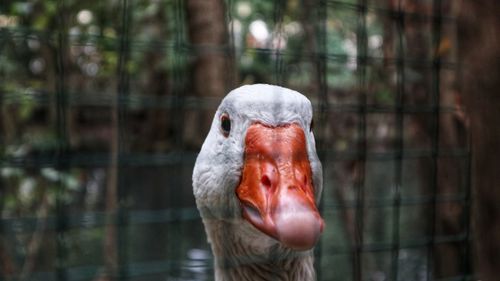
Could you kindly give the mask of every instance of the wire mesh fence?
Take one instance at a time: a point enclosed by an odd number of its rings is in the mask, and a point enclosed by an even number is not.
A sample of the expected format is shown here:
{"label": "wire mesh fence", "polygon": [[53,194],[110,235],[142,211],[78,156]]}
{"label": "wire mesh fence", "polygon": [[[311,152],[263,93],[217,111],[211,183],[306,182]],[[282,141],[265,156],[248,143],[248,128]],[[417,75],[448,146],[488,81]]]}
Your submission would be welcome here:
{"label": "wire mesh fence", "polygon": [[242,83],[272,83],[298,90],[311,99],[315,111],[317,147],[324,168],[324,189],[321,211],[327,225],[315,253],[317,280],[473,280],[470,256],[470,152],[457,90],[460,69],[457,60],[456,26],[452,1],[313,0],[279,1],[191,1],[171,0],[71,1],[67,0],[28,2],[11,0],[0,3],[1,150],[0,225],[0,280],[212,280],[212,259],[191,190],[191,173],[197,153],[221,96]]}

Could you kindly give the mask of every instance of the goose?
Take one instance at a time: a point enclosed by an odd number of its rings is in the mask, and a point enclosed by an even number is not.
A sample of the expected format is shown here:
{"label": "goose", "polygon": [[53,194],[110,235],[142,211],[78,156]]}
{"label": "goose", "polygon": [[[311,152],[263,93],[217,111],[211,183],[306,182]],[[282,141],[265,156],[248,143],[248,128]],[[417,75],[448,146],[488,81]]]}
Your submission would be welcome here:
{"label": "goose", "polygon": [[216,112],[209,132],[196,159],[192,177],[194,196],[214,258],[214,272],[216,281],[243,280],[294,280],[306,281],[316,279],[313,263],[313,248],[324,228],[324,222],[317,207],[322,189],[322,167],[317,155],[312,127],[312,107],[310,101],[300,93],[283,87],[263,84],[244,85],[233,90],[223,99]]}

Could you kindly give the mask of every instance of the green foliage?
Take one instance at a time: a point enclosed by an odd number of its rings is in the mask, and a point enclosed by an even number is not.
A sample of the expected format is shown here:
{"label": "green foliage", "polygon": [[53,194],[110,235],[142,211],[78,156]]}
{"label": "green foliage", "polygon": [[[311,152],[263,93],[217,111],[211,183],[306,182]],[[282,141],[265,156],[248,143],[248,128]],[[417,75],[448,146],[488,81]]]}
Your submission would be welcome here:
{"label": "green foliage", "polygon": [[[175,94],[189,95],[193,57],[186,24],[185,1],[169,0],[131,0],[127,35],[122,20],[121,0],[53,1],[9,1],[0,7],[0,16],[11,16],[10,25],[0,28],[0,105],[2,110],[0,154],[2,162],[0,169],[0,203],[2,218],[17,218],[36,217],[42,202],[46,199],[51,215],[57,214],[58,205],[79,213],[102,211],[107,174],[98,180],[93,178],[100,167],[65,169],[50,166],[36,167],[14,161],[24,158],[39,161],[56,158],[60,149],[82,149],[85,156],[104,152],[109,157],[109,124],[112,97],[116,97],[119,79],[124,78],[130,85],[130,94],[125,107],[120,133],[126,136],[122,149],[129,149],[127,140],[144,138],[142,127],[149,128],[144,115],[155,115],[159,109],[144,108],[140,97],[160,94],[164,96]],[[373,37],[384,38],[384,26],[379,15],[370,10],[363,22],[358,10],[348,5],[328,5],[326,22],[318,23],[317,18],[303,18],[304,1],[237,0],[226,1],[235,48],[235,63],[242,83],[276,83],[300,90],[316,87],[317,55],[325,55],[326,78],[327,94],[332,105],[354,102],[360,89],[368,92],[368,103],[380,105],[394,105],[395,95],[392,73],[380,62],[372,63],[372,67],[361,69],[359,55],[368,55],[373,58],[382,57],[381,46],[360,45]],[[351,182],[346,185],[339,176],[325,173],[325,205],[338,207],[324,211],[327,226],[323,235],[321,266],[323,280],[352,280],[352,236],[344,219],[354,208],[346,207],[347,211],[337,206],[354,202],[341,202],[334,190],[343,184],[352,194],[357,187]],[[135,224],[126,229],[129,239],[124,250],[141,259],[164,257],[163,252],[170,259],[180,259],[191,247],[206,247],[205,238],[200,222],[173,222],[164,227],[152,224]],[[105,226],[92,227],[78,226],[65,232],[69,266],[103,265],[102,249]],[[345,152],[358,145],[357,132],[358,120],[337,120],[334,116],[326,128],[330,137],[326,145],[328,149]],[[377,210],[367,209],[365,241],[379,243],[392,241],[392,223],[380,219],[394,215],[392,208]],[[391,198],[392,185],[387,184],[388,172],[394,168],[378,164],[362,176],[371,177],[369,191],[383,199]],[[65,104],[68,138],[62,143],[57,134],[57,92],[62,84],[64,78],[64,94],[69,102]],[[88,125],[98,127],[95,131],[73,128],[69,118],[82,118],[82,108],[91,109],[106,116],[105,122]],[[414,223],[420,213],[420,209],[401,213],[401,225],[410,226],[401,230],[402,236],[421,235]],[[371,271],[388,269],[388,257],[378,261],[375,254],[362,260]],[[269,35],[260,42],[251,34],[250,25],[262,20]],[[185,189],[179,188],[181,180],[169,187],[179,193],[190,193],[189,173],[175,175],[186,178]],[[86,139],[102,133],[106,144],[98,148]],[[418,190],[417,174],[411,174],[407,189]],[[168,240],[166,249],[158,248],[150,237]],[[93,194],[97,199],[89,204],[88,194],[92,183],[100,189]],[[413,81],[423,79],[414,71],[407,69],[407,79]],[[158,114],[158,118],[182,119],[184,112],[167,115]],[[126,191],[143,190],[147,186],[130,186],[126,181]],[[54,260],[54,249],[45,250],[49,260]],[[422,264],[421,253],[409,255]],[[305,33],[309,23],[316,37]],[[311,13],[316,17],[321,7],[316,5]],[[349,183],[351,175],[341,174],[343,180]],[[161,135],[167,126],[153,129]],[[61,57],[64,61],[62,74],[58,61]],[[345,93],[341,98],[335,94],[339,89]],[[177,207],[190,202],[172,202]],[[364,85],[360,84],[362,72],[365,76]],[[343,0],[349,4],[359,3],[354,0]],[[133,122],[142,130],[133,130]],[[140,203],[145,198],[132,198]],[[158,229],[166,236],[159,238]],[[125,62],[123,69],[118,69],[121,62]],[[386,122],[380,118],[373,123]],[[87,99],[91,100],[90,105],[83,103]],[[13,245],[18,250],[27,248]],[[45,63],[36,67],[36,61]],[[18,163],[11,168],[8,163]],[[366,33],[367,40],[360,40]],[[368,54],[359,54],[364,49]],[[74,146],[79,141],[84,145]]]}

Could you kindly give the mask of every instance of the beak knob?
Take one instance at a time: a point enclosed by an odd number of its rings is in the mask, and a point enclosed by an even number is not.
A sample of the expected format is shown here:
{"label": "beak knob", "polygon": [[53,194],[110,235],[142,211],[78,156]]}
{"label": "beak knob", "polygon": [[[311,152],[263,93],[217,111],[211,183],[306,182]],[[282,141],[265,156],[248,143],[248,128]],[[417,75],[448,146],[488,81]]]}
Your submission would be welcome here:
{"label": "beak knob", "polygon": [[241,182],[236,189],[236,194],[242,206],[242,214],[245,219],[262,232],[276,239],[285,246],[292,249],[301,251],[310,249],[316,244],[323,229],[324,223],[315,205],[314,190],[304,131],[298,124],[292,124],[276,127],[272,127],[257,123],[248,127],[245,143],[245,157]]}

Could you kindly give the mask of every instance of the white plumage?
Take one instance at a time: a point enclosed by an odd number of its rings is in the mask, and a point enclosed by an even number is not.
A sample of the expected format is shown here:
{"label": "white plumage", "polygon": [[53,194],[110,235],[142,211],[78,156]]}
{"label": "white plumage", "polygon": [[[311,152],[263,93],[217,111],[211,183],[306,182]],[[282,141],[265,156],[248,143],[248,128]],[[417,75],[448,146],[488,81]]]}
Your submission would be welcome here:
{"label": "white plumage", "polygon": [[[312,119],[312,107],[310,101],[303,95],[295,91],[277,86],[259,84],[243,86],[232,91],[224,98],[215,114],[210,130],[197,158],[193,174],[193,189],[197,205],[202,217],[208,239],[215,257],[215,270],[216,280],[314,280],[314,275],[312,250],[293,250],[279,242],[279,233],[273,237],[264,233],[242,216],[242,207],[245,203],[238,199],[235,191],[242,180],[242,170],[245,164],[245,140],[248,128],[254,124],[262,124],[267,127],[275,128],[294,124],[303,129],[313,188],[314,200],[318,203],[322,188],[322,169],[316,153],[314,136],[310,127]],[[221,126],[221,118],[224,114],[230,118],[230,133],[225,135]],[[315,228],[318,223],[310,222]],[[263,176],[259,173],[256,180]]]}

